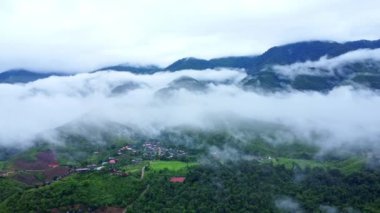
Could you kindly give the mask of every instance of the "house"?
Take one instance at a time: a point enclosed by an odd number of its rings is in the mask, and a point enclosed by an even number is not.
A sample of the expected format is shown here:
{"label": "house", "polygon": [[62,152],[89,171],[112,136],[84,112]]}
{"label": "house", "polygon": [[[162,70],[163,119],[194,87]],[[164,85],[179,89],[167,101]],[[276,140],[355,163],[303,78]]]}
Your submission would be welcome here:
{"label": "house", "polygon": [[100,171],[104,169],[104,166],[100,166],[95,168],[96,171]]}
{"label": "house", "polygon": [[128,150],[132,150],[132,148],[127,145],[123,147],[118,150],[119,152],[122,151]]}
{"label": "house", "polygon": [[129,176],[129,174],[121,171],[114,170],[110,171],[112,172],[112,174],[123,177],[125,177]]}
{"label": "house", "polygon": [[117,160],[116,162],[116,159],[111,159],[110,161],[109,159],[109,164],[116,164]]}
{"label": "house", "polygon": [[170,180],[170,182],[175,183],[183,183],[185,181],[185,177],[171,177]]}
{"label": "house", "polygon": [[78,168],[74,170],[77,172],[87,172],[91,170],[90,168]]}
{"label": "house", "polygon": [[48,166],[50,168],[54,168],[59,167],[59,164],[56,162],[51,162],[53,163],[49,163]]}

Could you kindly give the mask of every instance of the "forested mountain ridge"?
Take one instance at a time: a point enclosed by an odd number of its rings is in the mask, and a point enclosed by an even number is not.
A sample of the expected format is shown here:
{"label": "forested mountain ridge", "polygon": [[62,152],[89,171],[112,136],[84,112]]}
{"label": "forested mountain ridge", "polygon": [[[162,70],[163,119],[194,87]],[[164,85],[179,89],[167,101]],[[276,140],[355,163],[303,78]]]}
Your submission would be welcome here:
{"label": "forested mountain ridge", "polygon": [[[273,47],[269,49],[261,55],[251,56],[236,56],[217,58],[208,60],[190,57],[181,59],[164,68],[153,65],[144,66],[140,65],[125,64],[113,65],[98,69],[94,72],[109,70],[114,71],[126,71],[138,74],[151,74],[162,71],[176,71],[188,69],[199,70],[222,68],[242,69],[246,71],[249,76],[243,83],[246,86],[272,90],[283,89],[284,85],[299,90],[308,90],[325,91],[342,84],[349,84],[353,82],[359,84],[376,89],[380,88],[378,72],[373,75],[360,75],[356,77],[348,76],[351,73],[363,73],[363,70],[368,69],[368,61],[358,61],[354,65],[347,63],[347,69],[351,69],[350,73],[340,73],[339,79],[334,78],[326,78],[303,76],[301,75],[295,82],[290,82],[283,78],[277,73],[271,72],[273,66],[281,66],[312,61],[317,61],[324,57],[328,59],[333,59],[345,54],[355,51],[365,49],[371,50],[380,48],[380,40],[370,41],[364,40],[342,43],[327,41],[314,41],[300,42]],[[53,75],[63,75],[55,73],[43,73],[20,69],[18,70],[11,70],[0,73],[0,83],[27,83],[36,80],[46,78]],[[372,63],[371,66],[377,71],[379,67],[379,63]],[[347,81],[348,78],[353,81]]]}

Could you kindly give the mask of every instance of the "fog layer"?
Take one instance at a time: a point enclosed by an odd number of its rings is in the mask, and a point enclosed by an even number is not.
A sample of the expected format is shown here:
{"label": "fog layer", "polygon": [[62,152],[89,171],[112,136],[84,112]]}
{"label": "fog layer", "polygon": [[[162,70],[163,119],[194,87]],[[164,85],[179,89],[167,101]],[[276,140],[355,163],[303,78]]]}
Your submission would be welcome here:
{"label": "fog layer", "polygon": [[[223,69],[219,70],[164,72],[151,75],[138,75],[127,72],[116,72],[110,71],[81,74],[65,77],[52,77],[26,84],[11,85],[7,84],[0,84],[0,145],[30,144],[33,138],[42,133],[51,131],[57,128],[79,120],[95,123],[115,122],[140,129],[152,133],[156,133],[164,129],[181,126],[191,126],[204,129],[217,128],[221,126],[237,129],[232,126],[241,121],[263,122],[279,124],[288,128],[298,136],[312,141],[315,132],[323,136],[313,141],[322,147],[361,146],[380,147],[380,118],[377,114],[380,106],[380,95],[372,91],[366,90],[355,90],[349,87],[339,87],[326,94],[314,92],[292,92],[282,93],[264,94],[243,90],[238,83],[247,76],[244,71]],[[201,89],[188,89],[189,81],[193,88],[202,85]],[[178,79],[186,79],[185,83],[178,85]]]}

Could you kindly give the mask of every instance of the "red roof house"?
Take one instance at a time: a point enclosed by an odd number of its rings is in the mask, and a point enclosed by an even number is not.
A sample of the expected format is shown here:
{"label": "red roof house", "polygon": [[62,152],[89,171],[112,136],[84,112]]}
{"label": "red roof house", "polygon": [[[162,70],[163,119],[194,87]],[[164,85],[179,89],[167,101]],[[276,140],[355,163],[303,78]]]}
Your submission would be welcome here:
{"label": "red roof house", "polygon": [[170,180],[170,182],[175,183],[183,183],[185,181],[185,177],[171,177]]}
{"label": "red roof house", "polygon": [[108,161],[110,162],[108,163],[112,164],[116,164],[116,160],[114,159],[112,159]]}
{"label": "red roof house", "polygon": [[50,168],[54,168],[59,167],[59,164],[56,162],[51,162],[53,163],[49,163],[48,166]]}

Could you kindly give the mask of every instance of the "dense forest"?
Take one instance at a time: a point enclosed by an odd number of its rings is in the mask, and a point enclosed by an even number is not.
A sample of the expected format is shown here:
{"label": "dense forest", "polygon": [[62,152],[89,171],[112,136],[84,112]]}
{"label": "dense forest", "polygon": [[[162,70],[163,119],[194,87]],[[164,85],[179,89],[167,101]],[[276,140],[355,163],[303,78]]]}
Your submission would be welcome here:
{"label": "dense forest", "polygon": [[182,212],[186,211],[203,212],[303,212],[325,212],[326,207],[344,212],[354,212],[354,210],[365,212],[377,212],[380,208],[380,171],[366,169],[346,175],[339,170],[325,170],[320,168],[304,169],[295,166],[290,170],[283,165],[263,164],[253,161],[240,161],[238,162],[227,162],[223,164],[212,164],[199,166],[179,171],[186,176],[186,181],[182,183],[172,183],[168,181],[170,177],[179,173],[167,169],[159,170],[148,170],[145,180],[139,180],[138,174],[127,177],[110,176],[102,173],[78,174],[47,186],[22,191],[22,186],[6,184],[2,178],[1,192],[9,193],[3,190],[13,188],[13,195],[7,198],[2,196],[3,201],[0,207],[2,212],[47,212],[55,207],[63,211],[72,208],[75,204],[80,204],[91,210],[106,206],[114,206],[127,208],[129,212]]}

